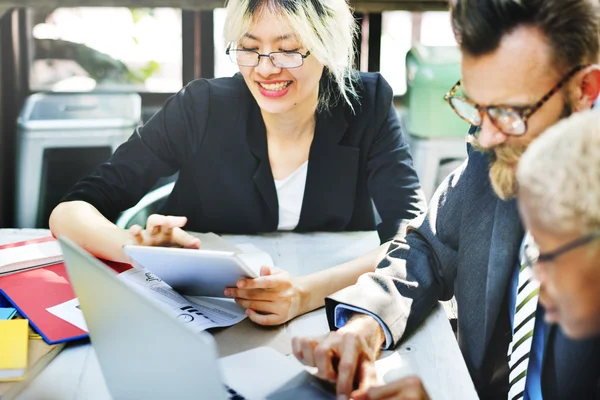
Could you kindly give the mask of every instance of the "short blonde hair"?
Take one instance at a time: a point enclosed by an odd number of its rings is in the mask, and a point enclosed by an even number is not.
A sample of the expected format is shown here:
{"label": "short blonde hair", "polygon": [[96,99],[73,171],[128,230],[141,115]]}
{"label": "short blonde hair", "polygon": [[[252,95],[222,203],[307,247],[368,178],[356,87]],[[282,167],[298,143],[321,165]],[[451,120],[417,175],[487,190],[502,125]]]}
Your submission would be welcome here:
{"label": "short blonde hair", "polygon": [[326,109],[335,104],[341,96],[354,110],[352,101],[357,99],[356,85],[357,75],[353,70],[354,60],[354,41],[357,31],[357,25],[349,6],[346,0],[228,0],[226,7],[226,17],[224,31],[225,42],[230,45],[239,42],[248,31],[254,20],[266,9],[276,14],[280,14],[301,40],[303,44],[320,63],[324,65],[326,72],[336,85],[321,85],[319,96],[319,109]]}
{"label": "short blonde hair", "polygon": [[600,227],[600,112],[593,110],[575,114],[550,128],[531,144],[520,160],[517,173],[520,191],[525,193],[528,201],[535,206],[537,211],[534,218],[546,228],[558,232],[565,231],[586,234]]}

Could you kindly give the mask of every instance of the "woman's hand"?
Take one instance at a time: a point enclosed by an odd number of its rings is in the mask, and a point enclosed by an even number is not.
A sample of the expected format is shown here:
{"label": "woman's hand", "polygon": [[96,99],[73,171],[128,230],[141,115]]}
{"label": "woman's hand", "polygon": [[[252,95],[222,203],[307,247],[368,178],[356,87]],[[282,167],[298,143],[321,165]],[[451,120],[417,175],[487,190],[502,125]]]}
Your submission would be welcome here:
{"label": "woman's hand", "polygon": [[238,281],[236,288],[226,288],[224,294],[228,297],[235,298],[236,303],[242,307],[246,308],[246,314],[253,322],[263,325],[276,325],[281,324],[297,316],[302,313],[303,293],[298,284],[299,279],[290,277],[289,272],[264,266],[260,270],[260,277],[252,279],[242,279]]}
{"label": "woman's hand", "polygon": [[429,400],[430,399],[420,379],[416,377],[407,377],[378,387],[372,387],[365,391],[357,390],[352,395],[352,399],[355,400]]}
{"label": "woman's hand", "polygon": [[134,225],[129,228],[133,244],[147,246],[179,247],[188,248],[199,249],[201,245],[201,241],[193,236],[180,229],[187,223],[187,217],[169,216],[154,214],[148,217],[145,229],[138,225]]}

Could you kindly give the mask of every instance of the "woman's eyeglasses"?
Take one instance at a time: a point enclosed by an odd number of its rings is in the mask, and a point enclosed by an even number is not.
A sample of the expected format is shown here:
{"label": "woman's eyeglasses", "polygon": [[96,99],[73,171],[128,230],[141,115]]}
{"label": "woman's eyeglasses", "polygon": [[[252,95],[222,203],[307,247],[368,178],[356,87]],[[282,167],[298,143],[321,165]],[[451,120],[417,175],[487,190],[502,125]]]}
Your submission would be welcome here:
{"label": "woman's eyeglasses", "polygon": [[236,49],[228,48],[226,52],[232,62],[240,66],[254,67],[258,65],[261,57],[268,57],[273,65],[277,68],[283,68],[287,69],[300,67],[304,64],[304,59],[310,55],[310,51],[307,51],[305,55],[295,51],[285,52],[273,52],[266,54],[261,54],[255,51],[251,50]]}

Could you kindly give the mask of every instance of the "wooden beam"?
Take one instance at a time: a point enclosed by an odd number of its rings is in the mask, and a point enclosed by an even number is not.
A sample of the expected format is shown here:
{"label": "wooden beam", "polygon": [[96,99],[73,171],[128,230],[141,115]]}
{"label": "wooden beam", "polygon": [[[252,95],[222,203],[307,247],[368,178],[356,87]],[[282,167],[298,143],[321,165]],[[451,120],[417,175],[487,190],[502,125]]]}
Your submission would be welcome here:
{"label": "wooden beam", "polygon": [[350,0],[350,3],[356,12],[366,12],[377,13],[387,11],[403,10],[410,11],[445,11],[449,9],[449,4],[448,0],[374,0],[376,1],[368,0]]}
{"label": "wooden beam", "polygon": [[369,31],[368,36],[368,72],[380,72],[381,48],[382,24],[382,13],[368,13],[368,27]]}
{"label": "wooden beam", "polygon": [[[44,7],[45,9],[57,7],[92,6],[106,6],[111,7],[115,6],[136,7],[171,7],[180,8],[188,10],[210,10],[224,6],[224,0],[0,0],[0,10],[12,7]],[[423,11],[436,10],[448,10],[448,0],[353,0],[349,1],[356,12],[378,12],[396,10]]]}
{"label": "wooden beam", "polygon": [[27,49],[25,42],[27,38],[22,34],[26,23],[26,14],[24,10],[13,10],[6,13],[0,24],[0,60],[2,61],[0,69],[0,190],[0,227],[14,227],[15,207],[15,181],[16,177],[15,170],[17,155],[17,119],[28,91],[28,72],[26,55]]}

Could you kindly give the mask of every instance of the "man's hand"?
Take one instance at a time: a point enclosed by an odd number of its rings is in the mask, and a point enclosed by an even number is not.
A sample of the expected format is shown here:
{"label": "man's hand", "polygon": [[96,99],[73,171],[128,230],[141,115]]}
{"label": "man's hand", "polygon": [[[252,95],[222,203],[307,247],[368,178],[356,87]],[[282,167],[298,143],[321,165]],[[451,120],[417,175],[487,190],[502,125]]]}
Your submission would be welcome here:
{"label": "man's hand", "polygon": [[284,323],[302,313],[302,291],[299,287],[298,282],[299,278],[293,278],[285,271],[262,266],[260,273],[260,277],[252,279],[242,279],[238,281],[236,288],[225,288],[224,296],[235,298],[236,303],[242,307],[246,308],[246,313],[251,320],[262,325],[275,325]]}
{"label": "man's hand", "polygon": [[155,214],[148,217],[145,229],[138,225],[133,225],[128,229],[132,238],[132,244],[147,246],[158,246],[169,247],[174,246],[178,247],[199,249],[201,245],[200,240],[187,233],[181,229],[187,222],[187,217],[167,216]]}
{"label": "man's hand", "polygon": [[355,314],[344,327],[321,338],[294,338],[292,343],[295,356],[304,363],[317,368],[319,377],[325,380],[336,382],[336,391],[339,399],[349,399],[352,392],[356,389],[364,391],[377,383],[377,378],[374,364],[385,338],[384,333],[379,323],[372,317],[362,314]]}
{"label": "man's hand", "polygon": [[382,386],[372,387],[365,391],[360,389],[352,393],[352,399],[355,400],[430,400],[430,399],[420,379],[416,377],[407,377]]}

